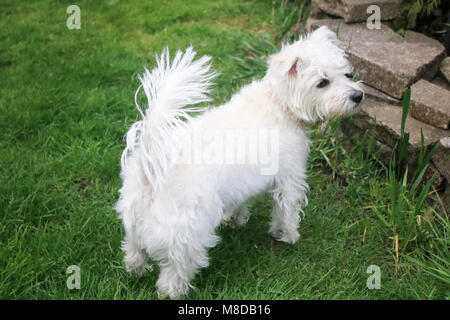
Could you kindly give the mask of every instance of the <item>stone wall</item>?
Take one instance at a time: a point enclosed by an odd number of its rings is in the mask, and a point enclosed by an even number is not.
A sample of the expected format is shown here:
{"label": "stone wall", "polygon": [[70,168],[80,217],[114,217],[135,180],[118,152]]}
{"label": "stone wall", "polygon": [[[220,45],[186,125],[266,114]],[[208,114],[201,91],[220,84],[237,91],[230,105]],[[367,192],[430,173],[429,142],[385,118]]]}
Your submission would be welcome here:
{"label": "stone wall", "polygon": [[391,157],[392,149],[400,137],[401,118],[402,114],[401,99],[405,90],[411,87],[411,98],[410,111],[406,120],[405,131],[410,133],[410,142],[407,161],[410,167],[414,168],[421,145],[421,132],[423,132],[425,146],[431,146],[438,143],[438,147],[425,176],[430,178],[434,171],[439,173],[434,185],[440,192],[448,213],[450,210],[450,83],[450,57],[446,57],[445,48],[441,43],[422,34],[407,30],[403,37],[390,28],[386,22],[381,23],[381,29],[371,29],[367,27],[366,21],[370,14],[366,12],[368,6],[374,4],[381,8],[381,20],[388,21],[397,17],[399,10],[399,0],[313,0],[315,8],[307,23],[307,27],[310,32],[324,24],[336,32],[354,67],[357,78],[363,81],[365,97],[360,107],[351,120],[345,118],[342,122],[342,132],[350,139],[356,135],[362,136],[367,130],[374,130],[376,139],[374,153],[379,150],[379,159],[387,163]]}

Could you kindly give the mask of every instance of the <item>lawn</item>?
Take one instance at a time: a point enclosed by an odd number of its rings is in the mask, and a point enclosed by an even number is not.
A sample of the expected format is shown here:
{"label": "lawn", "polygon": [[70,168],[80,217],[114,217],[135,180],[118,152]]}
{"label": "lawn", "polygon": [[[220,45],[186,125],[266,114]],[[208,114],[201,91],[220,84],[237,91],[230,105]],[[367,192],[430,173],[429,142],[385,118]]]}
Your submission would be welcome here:
{"label": "lawn", "polygon": [[[139,85],[138,74],[154,64],[153,58],[166,44],[172,51],[192,44],[199,53],[213,56],[213,66],[220,74],[212,96],[215,105],[225,101],[247,80],[235,79],[239,68],[232,56],[245,57],[245,45],[263,32],[273,36],[277,31],[272,0],[166,1],[77,1],[81,11],[81,30],[68,30],[66,9],[73,1],[23,1],[3,0],[0,5],[0,207],[0,299],[157,299],[155,287],[157,271],[137,279],[124,270],[120,245],[124,233],[121,224],[112,208],[118,197],[120,156],[125,144],[123,138],[127,128],[139,117],[134,105],[134,93]],[[252,217],[245,229],[220,228],[220,244],[210,251],[211,266],[200,272],[193,283],[196,288],[188,297],[194,299],[435,299],[450,298],[448,282],[437,278],[406,258],[413,256],[423,263],[427,259],[416,254],[431,249],[432,236],[407,242],[398,259],[392,245],[391,229],[381,224],[378,217],[388,205],[385,171],[375,162],[365,157],[353,158],[336,147],[335,151],[324,153],[323,149],[336,146],[336,139],[315,131],[312,135],[315,140],[309,166],[309,202],[300,228],[301,238],[294,246],[276,242],[267,233],[271,206],[268,194],[251,203]],[[381,268],[381,290],[367,289],[367,269],[372,264]],[[81,289],[68,290],[66,269],[72,265],[80,266]],[[334,164],[341,170],[337,176]]]}

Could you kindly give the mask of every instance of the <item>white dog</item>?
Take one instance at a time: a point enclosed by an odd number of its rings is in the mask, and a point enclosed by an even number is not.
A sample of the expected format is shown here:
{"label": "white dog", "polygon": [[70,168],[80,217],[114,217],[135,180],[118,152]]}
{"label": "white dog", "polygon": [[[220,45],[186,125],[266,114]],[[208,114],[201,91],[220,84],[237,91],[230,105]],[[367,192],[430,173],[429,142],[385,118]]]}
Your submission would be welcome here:
{"label": "white dog", "polygon": [[127,145],[121,160],[123,186],[120,190],[120,198],[115,207],[123,222],[126,234],[123,242],[124,260],[128,271],[141,274],[151,267],[146,262],[150,258],[160,265],[160,273],[157,285],[159,297],[180,298],[192,287],[190,282],[198,271],[208,265],[207,250],[217,244],[216,228],[224,220],[234,220],[239,225],[244,225],[250,216],[245,204],[248,199],[268,190],[273,194],[274,206],[269,231],[277,240],[293,244],[299,239],[298,229],[302,204],[307,202],[306,168],[310,142],[306,132],[306,125],[347,113],[362,100],[363,93],[357,84],[346,77],[353,71],[343,51],[339,46],[336,35],[324,26],[306,37],[283,47],[280,52],[270,57],[266,76],[244,87],[227,103],[219,107],[209,109],[197,117],[192,117],[193,112],[198,113],[202,109],[188,106],[206,101],[215,73],[210,70],[210,57],[204,56],[194,62],[195,53],[190,46],[184,53],[178,51],[171,62],[167,48],[157,60],[157,65],[150,73],[147,69],[140,79],[148,100],[148,108],[143,112],[135,102],[143,118],[129,129],[126,139]]}

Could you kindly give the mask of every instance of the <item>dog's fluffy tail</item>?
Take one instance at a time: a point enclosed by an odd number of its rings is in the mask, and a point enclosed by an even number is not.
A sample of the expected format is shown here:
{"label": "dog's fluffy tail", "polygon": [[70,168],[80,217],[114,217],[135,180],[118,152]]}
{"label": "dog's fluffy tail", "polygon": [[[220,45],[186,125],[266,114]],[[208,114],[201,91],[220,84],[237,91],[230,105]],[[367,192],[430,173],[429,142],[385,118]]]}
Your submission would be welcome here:
{"label": "dog's fluffy tail", "polygon": [[[190,45],[183,54],[179,49],[171,62],[168,47],[164,49],[161,56],[156,56],[156,67],[150,71],[146,69],[144,73],[139,78],[141,85],[136,92],[135,97],[136,106],[143,119],[132,125],[126,135],[126,147],[122,155],[121,162],[122,169],[126,169],[128,157],[134,153],[144,172],[148,183],[153,190],[160,188],[172,161],[171,157],[176,140],[175,135],[180,136],[180,132],[191,118],[192,113],[203,111],[203,108],[195,107],[185,107],[203,102],[210,101],[208,96],[213,79],[217,74],[211,70],[210,57],[206,55],[194,61],[196,53]],[[142,87],[147,97],[147,108],[142,111],[137,102],[137,95]]]}

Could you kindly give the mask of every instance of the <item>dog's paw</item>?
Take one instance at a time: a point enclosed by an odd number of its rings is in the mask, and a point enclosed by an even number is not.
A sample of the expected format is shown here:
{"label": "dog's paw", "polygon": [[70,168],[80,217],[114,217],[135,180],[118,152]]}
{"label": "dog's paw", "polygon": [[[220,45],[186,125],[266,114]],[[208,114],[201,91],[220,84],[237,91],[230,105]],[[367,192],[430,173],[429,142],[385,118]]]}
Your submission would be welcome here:
{"label": "dog's paw", "polygon": [[176,275],[170,277],[170,274],[162,272],[159,277],[156,284],[157,289],[158,299],[164,299],[168,298],[172,300],[177,300],[181,299],[186,296],[189,291],[194,288],[190,283]]}
{"label": "dog's paw", "polygon": [[279,229],[277,230],[270,230],[270,234],[278,241],[287,243],[289,244],[293,244],[297,242],[300,237],[300,233],[296,230],[292,231],[283,230]]}
{"label": "dog's paw", "polygon": [[146,272],[154,270],[153,269],[153,267],[147,263],[146,262],[144,256],[135,252],[131,253],[129,253],[125,255],[124,260],[125,268],[127,271],[135,276],[139,277],[143,276]]}
{"label": "dog's paw", "polygon": [[296,243],[299,239],[300,238],[300,234],[296,231],[296,232],[287,233],[283,234],[284,235],[276,240],[283,242],[290,244],[292,244]]}
{"label": "dog's paw", "polygon": [[132,265],[125,265],[127,271],[133,275],[137,277],[140,277],[144,275],[145,273],[150,272],[154,269],[153,268],[151,265],[145,263],[143,264],[138,266]]}

